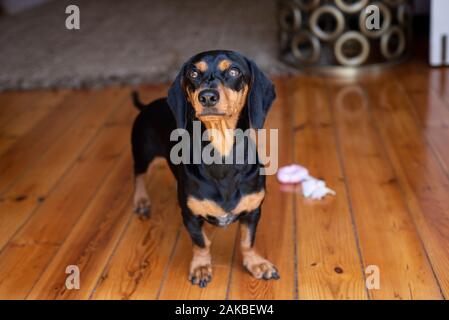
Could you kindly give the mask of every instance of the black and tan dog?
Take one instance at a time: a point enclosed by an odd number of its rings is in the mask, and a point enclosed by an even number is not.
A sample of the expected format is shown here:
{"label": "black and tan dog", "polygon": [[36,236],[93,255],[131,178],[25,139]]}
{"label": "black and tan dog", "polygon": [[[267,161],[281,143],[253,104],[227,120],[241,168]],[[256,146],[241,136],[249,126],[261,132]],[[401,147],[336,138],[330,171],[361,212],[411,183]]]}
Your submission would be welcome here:
{"label": "black and tan dog", "polygon": [[243,255],[243,264],[252,275],[259,279],[278,279],[279,275],[274,265],[256,253],[253,247],[257,225],[261,214],[261,207],[265,194],[265,176],[258,173],[262,165],[259,160],[254,164],[247,162],[240,164],[173,164],[170,160],[170,150],[176,142],[170,141],[170,133],[179,127],[191,133],[194,119],[201,121],[201,130],[213,129],[208,143],[212,143],[214,151],[224,157],[235,150],[235,140],[229,129],[262,129],[268,111],[275,97],[274,86],[258,68],[254,63],[238,53],[230,51],[211,51],[198,54],[184,64],[168,92],[168,97],[157,100],[148,105],[143,105],[134,93],[134,103],[141,111],[134,123],[132,134],[132,148],[134,160],[135,182],[134,204],[136,212],[143,215],[149,215],[150,202],[144,185],[144,175],[149,165],[156,156],[164,156],[177,180],[178,201],[182,211],[183,221],[193,242],[193,258],[191,262],[189,280],[203,288],[211,280],[212,272],[210,250],[210,242],[202,229],[204,221],[220,226],[226,226],[238,219],[241,227],[241,247]]}

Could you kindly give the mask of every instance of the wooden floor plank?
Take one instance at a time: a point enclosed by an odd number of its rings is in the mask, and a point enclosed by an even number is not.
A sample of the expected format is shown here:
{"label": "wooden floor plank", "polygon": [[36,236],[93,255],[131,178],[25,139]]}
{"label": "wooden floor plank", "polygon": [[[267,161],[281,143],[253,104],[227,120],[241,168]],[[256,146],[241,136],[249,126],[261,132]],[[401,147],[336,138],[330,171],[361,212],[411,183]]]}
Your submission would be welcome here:
{"label": "wooden floor plank", "polygon": [[[28,299],[87,299],[90,295],[123,231],[128,222],[133,215],[131,205],[132,188],[129,187],[132,180],[132,165],[131,156],[127,151],[113,170],[92,202],[79,220],[66,240],[29,294]],[[67,275],[65,271],[68,265],[78,266],[80,273],[80,289],[68,290],[65,285]]]}
{"label": "wooden floor plank", "polygon": [[6,125],[11,121],[14,121],[14,117],[21,116],[18,114],[25,112],[27,108],[35,99],[38,95],[38,91],[34,90],[28,91],[17,91],[16,90],[12,91],[0,92],[0,128],[2,128]]}
{"label": "wooden floor plank", "polygon": [[430,82],[430,86],[435,93],[442,99],[445,101],[447,107],[449,108],[449,72],[448,68],[426,68],[426,72],[429,76],[428,75]]}
{"label": "wooden floor plank", "polygon": [[[2,247],[42,201],[65,172],[74,162],[84,148],[91,140],[112,110],[125,98],[126,91],[121,89],[99,91],[85,106],[86,110],[78,117],[72,120],[73,124],[67,128],[55,142],[48,146],[48,150],[39,158],[32,162],[3,196],[3,200],[0,204],[0,249]],[[6,176],[11,177],[9,169]]]}
{"label": "wooden floor plank", "polygon": [[410,106],[404,105],[410,103],[397,93],[400,89],[397,83],[386,75],[378,80],[365,83],[365,88],[372,103],[373,115],[378,123],[378,127],[406,198],[411,212],[442,290],[445,297],[449,297],[449,243],[447,236],[449,232],[449,226],[447,222],[449,210],[449,182],[445,173],[428,145],[424,134],[410,112]]}
{"label": "wooden floor plank", "polygon": [[0,254],[0,299],[22,299],[28,294],[34,284],[82,214],[91,199],[95,196],[97,191],[117,161],[120,154],[124,150],[129,153],[129,134],[131,121],[137,112],[128,101],[107,119],[96,138],[77,160],[75,164],[60,182],[43,204],[39,206],[31,218]]}
{"label": "wooden floor plank", "polygon": [[[35,168],[37,163],[41,157],[48,154],[52,147],[55,149],[54,145],[58,143],[68,148],[77,149],[77,145],[70,145],[69,143],[78,143],[85,137],[89,137],[89,133],[95,130],[96,123],[104,119],[105,115],[109,113],[119,102],[120,94],[124,99],[127,90],[118,88],[105,89],[107,90],[85,92],[83,91],[76,91],[68,95],[57,108],[41,121],[30,131],[16,142],[0,159],[0,194],[4,194],[15,180],[25,175],[31,168]],[[68,140],[66,144],[64,139],[80,139],[77,141]],[[59,153],[59,156],[65,156],[64,153]],[[41,183],[46,183],[46,179]]]}
{"label": "wooden floor plank", "polygon": [[300,193],[296,197],[297,246],[298,264],[298,291],[300,299],[366,299],[367,295],[360,257],[358,251],[345,185],[345,180],[342,173],[338,157],[326,86],[322,79],[301,77],[289,81],[289,103],[295,111],[294,125],[297,130],[294,137],[295,141],[295,161],[309,169],[311,175],[324,179],[329,187],[336,191],[336,197],[330,196],[321,201],[307,200]]}
{"label": "wooden floor plank", "polygon": [[140,219],[136,216],[132,218],[106,269],[103,273],[91,299],[156,299],[172,251],[181,225],[181,217],[177,203],[176,186],[174,178],[164,159],[157,159],[150,167],[147,177],[149,195],[151,199],[151,219]]}
{"label": "wooden floor plank", "polygon": [[[375,299],[436,299],[441,298],[439,289],[413,221],[403,198],[400,186],[394,171],[385,154],[384,146],[377,133],[369,112],[369,104],[366,93],[358,84],[346,85],[332,84],[330,88],[333,114],[345,172],[354,215],[360,241],[361,250],[365,266],[376,265],[380,270],[380,290],[369,290],[370,296]],[[378,91],[377,86],[373,86],[373,90]]]}
{"label": "wooden floor plank", "polygon": [[418,65],[414,64],[417,68],[412,68],[407,74],[401,69],[396,70],[395,74],[399,82],[398,87],[404,94],[404,99],[408,101],[402,105],[407,108],[411,107],[414,115],[421,126],[423,132],[438,156],[440,162],[449,177],[449,150],[448,146],[449,136],[449,106],[444,100],[441,93],[436,93],[440,91],[432,80],[432,75],[429,70]]}
{"label": "wooden floor plank", "polygon": [[[236,247],[236,252],[233,264],[231,280],[228,296],[231,299],[296,299],[295,252],[294,247],[293,194],[282,192],[275,176],[270,174],[267,178],[267,193],[262,208],[262,216],[258,226],[255,245],[258,252],[276,265],[279,270],[281,279],[277,281],[263,281],[255,279],[244,269],[238,239]],[[292,160],[292,110],[283,104],[286,93],[280,80],[276,82],[277,98],[267,118],[266,128],[279,130],[278,142],[279,166],[290,164]]]}
{"label": "wooden floor plank", "polygon": [[11,108],[12,117],[7,117],[0,114],[0,119],[8,118],[7,123],[0,123],[0,154],[2,154],[22,136],[30,130],[36,124],[58,106],[58,105],[67,94],[68,90],[59,90],[55,91],[21,92],[21,95],[26,96],[30,96],[23,104],[17,103],[17,99],[13,100],[13,108]]}
{"label": "wooden floor plank", "polygon": [[16,142],[0,159],[0,194],[4,193],[14,180],[18,178],[27,168],[31,164],[39,159],[42,155],[64,132],[69,126],[75,122],[86,104],[93,95],[87,91],[74,91],[65,98],[59,107],[43,119],[31,130]]}

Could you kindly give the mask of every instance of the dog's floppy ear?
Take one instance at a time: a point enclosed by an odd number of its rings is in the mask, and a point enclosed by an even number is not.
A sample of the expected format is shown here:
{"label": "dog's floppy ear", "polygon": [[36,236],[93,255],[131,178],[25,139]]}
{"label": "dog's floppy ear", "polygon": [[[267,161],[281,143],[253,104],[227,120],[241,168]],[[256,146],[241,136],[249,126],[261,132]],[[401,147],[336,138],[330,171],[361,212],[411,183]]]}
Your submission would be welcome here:
{"label": "dog's floppy ear", "polygon": [[175,118],[178,128],[185,129],[187,124],[187,108],[188,110],[187,101],[183,89],[183,85],[182,83],[184,74],[185,66],[183,66],[176,77],[171,86],[168,92],[167,102]]}
{"label": "dog's floppy ear", "polygon": [[246,59],[250,69],[251,77],[250,90],[248,94],[248,109],[250,124],[252,128],[261,129],[264,124],[266,116],[276,96],[274,85],[262,72],[253,61]]}

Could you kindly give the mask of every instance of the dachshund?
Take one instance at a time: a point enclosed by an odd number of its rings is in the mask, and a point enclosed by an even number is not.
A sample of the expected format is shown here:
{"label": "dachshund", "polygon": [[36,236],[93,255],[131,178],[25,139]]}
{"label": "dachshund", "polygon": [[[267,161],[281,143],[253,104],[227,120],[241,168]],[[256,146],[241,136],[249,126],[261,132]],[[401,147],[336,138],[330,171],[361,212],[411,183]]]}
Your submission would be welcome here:
{"label": "dachshund", "polygon": [[[257,225],[261,215],[261,207],[265,194],[265,175],[260,175],[260,168],[264,166],[258,159],[252,163],[245,161],[239,164],[229,163],[175,163],[170,160],[171,150],[176,144],[171,137],[171,133],[178,129],[182,129],[191,134],[196,123],[200,124],[201,132],[211,132],[208,141],[200,141],[202,148],[206,143],[212,144],[213,153],[223,158],[236,151],[236,143],[231,131],[238,129],[261,129],[275,96],[275,89],[272,83],[259,69],[254,62],[234,51],[216,50],[199,53],[189,59],[182,67],[168,91],[168,96],[157,100],[147,105],[140,102],[137,93],[133,91],[133,102],[140,111],[134,122],[132,130],[132,151],[134,162],[135,188],[133,201],[135,213],[148,217],[150,210],[150,202],[145,186],[144,177],[149,165],[155,157],[161,156],[167,159],[169,166],[177,181],[177,195],[182,214],[183,222],[193,242],[193,257],[190,264],[189,279],[192,284],[204,287],[212,280],[212,270],[210,250],[210,242],[203,229],[204,222],[223,227],[239,220],[241,236],[241,247],[244,267],[257,279],[279,279],[279,273],[274,265],[255,251],[254,246]],[[191,147],[195,142],[195,138],[189,142]]]}

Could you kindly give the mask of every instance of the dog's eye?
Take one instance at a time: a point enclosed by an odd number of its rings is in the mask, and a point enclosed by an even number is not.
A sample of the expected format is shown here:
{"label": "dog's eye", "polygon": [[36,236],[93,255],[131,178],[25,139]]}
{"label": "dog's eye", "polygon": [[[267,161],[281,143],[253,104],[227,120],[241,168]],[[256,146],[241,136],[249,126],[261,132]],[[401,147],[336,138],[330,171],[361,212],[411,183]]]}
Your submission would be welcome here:
{"label": "dog's eye", "polygon": [[193,79],[194,79],[198,78],[199,74],[199,72],[195,70],[190,70],[189,73],[189,77]]}
{"label": "dog's eye", "polygon": [[240,70],[234,67],[232,68],[230,68],[228,72],[228,74],[232,77],[236,77],[240,75]]}

